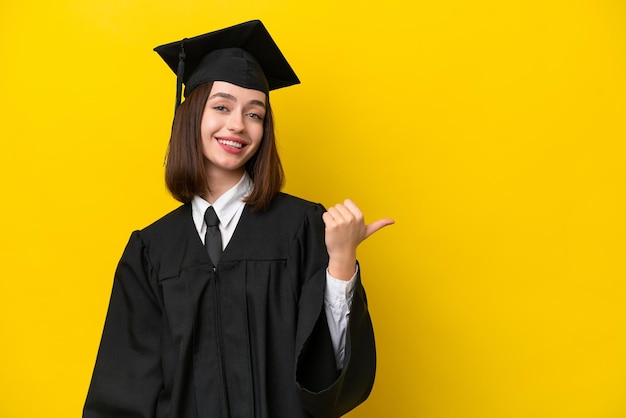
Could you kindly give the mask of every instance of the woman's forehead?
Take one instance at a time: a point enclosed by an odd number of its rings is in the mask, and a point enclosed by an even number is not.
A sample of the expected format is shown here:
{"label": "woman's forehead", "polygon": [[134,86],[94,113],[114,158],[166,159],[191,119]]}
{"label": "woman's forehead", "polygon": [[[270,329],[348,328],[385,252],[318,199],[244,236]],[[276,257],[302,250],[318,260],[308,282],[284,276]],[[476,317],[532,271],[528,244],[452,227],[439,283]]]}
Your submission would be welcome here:
{"label": "woman's forehead", "polygon": [[211,90],[209,94],[209,98],[221,93],[221,96],[231,96],[232,99],[245,101],[254,100],[265,102],[268,96],[263,91],[239,86],[235,84],[225,81],[214,81]]}

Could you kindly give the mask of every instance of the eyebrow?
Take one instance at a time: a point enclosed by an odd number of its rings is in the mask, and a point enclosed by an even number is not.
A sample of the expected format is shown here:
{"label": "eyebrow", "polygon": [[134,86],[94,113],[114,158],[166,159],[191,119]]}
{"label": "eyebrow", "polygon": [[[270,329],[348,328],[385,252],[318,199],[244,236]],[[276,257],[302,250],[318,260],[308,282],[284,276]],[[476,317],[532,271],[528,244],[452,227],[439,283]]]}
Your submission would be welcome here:
{"label": "eyebrow", "polygon": [[[231,94],[220,92],[210,95],[209,99],[212,99],[218,97],[226,99],[232,101],[236,102],[237,98]],[[248,104],[256,105],[265,108],[266,106],[264,102],[259,100],[253,99],[254,100],[250,100]]]}

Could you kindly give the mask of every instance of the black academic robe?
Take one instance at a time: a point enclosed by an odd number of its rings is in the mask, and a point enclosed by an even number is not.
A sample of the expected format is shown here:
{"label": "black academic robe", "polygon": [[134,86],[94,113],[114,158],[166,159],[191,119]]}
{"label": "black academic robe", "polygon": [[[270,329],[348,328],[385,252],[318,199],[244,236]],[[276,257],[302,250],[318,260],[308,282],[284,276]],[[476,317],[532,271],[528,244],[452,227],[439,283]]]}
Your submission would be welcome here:
{"label": "black academic robe", "polygon": [[84,410],[84,418],[165,418],[265,417],[272,418],[339,417],[367,399],[373,385],[376,359],[373,333],[364,290],[358,277],[349,317],[344,367],[338,372],[323,306],[323,297],[328,259],[324,243],[323,207],[282,193],[275,197],[268,211],[254,212],[246,206],[238,225],[216,268],[212,264],[193,224],[190,204],[185,204],[146,228],[132,234],[117,269],[100,347]]}

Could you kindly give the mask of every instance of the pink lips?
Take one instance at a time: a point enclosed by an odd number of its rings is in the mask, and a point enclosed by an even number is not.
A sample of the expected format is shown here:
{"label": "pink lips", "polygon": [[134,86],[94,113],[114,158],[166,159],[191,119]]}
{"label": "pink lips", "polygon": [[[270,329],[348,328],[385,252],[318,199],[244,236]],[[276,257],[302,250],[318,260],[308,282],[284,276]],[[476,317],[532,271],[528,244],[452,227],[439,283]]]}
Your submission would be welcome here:
{"label": "pink lips", "polygon": [[[246,143],[240,139],[235,137],[217,137],[216,139],[221,148],[230,153],[235,154],[241,153],[245,147]],[[241,146],[239,147],[235,144],[240,144]]]}

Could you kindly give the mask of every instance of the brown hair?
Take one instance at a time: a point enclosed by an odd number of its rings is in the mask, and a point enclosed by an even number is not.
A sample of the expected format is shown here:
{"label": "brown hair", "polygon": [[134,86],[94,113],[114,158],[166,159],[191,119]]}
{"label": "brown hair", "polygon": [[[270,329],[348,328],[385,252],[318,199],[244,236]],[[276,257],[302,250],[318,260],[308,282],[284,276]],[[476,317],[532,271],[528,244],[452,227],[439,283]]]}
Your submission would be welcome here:
{"label": "brown hair", "polygon": [[[203,195],[209,191],[207,172],[205,168],[205,158],[202,151],[202,142],[200,126],[205,105],[209,96],[213,83],[209,82],[196,87],[178,108],[175,114],[170,141],[167,153],[165,176],[167,187],[174,198],[184,203],[191,201],[195,195]],[[266,103],[263,136],[258,150],[246,164],[246,171],[255,183],[252,191],[245,201],[254,210],[263,210],[267,208],[273,198],[280,190],[284,182],[284,174],[276,146],[273,117],[268,97]]]}

